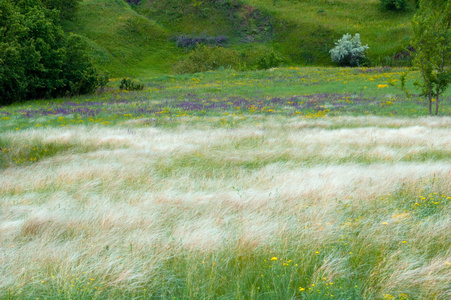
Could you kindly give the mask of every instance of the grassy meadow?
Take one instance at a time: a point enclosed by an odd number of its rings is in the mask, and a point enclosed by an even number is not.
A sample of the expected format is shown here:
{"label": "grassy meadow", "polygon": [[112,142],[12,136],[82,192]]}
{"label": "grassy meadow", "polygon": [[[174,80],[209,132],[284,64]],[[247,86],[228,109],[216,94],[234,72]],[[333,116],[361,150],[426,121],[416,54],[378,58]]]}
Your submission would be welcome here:
{"label": "grassy meadow", "polygon": [[[22,103],[0,108],[0,299],[404,299],[450,299],[451,294],[451,95],[449,91],[442,97],[440,116],[429,118],[425,100],[415,95],[407,97],[395,87],[404,68],[311,68],[284,68],[253,72],[219,71],[176,76],[162,75],[139,78],[146,85],[143,91],[122,91],[118,89],[120,78],[112,79],[106,89],[94,95]],[[419,75],[413,72],[408,75],[408,88],[413,91],[412,83]]]}

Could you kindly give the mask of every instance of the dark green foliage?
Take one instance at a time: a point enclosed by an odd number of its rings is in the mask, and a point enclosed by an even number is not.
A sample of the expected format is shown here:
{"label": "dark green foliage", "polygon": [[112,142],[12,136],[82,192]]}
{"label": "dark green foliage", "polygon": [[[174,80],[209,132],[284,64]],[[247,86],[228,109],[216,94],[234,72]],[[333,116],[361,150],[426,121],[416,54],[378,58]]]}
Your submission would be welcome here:
{"label": "dark green foliage", "polygon": [[96,70],[91,61],[91,58],[86,51],[87,45],[80,35],[71,34],[67,38],[67,45],[64,63],[62,70],[64,84],[61,92],[69,95],[86,94],[94,92],[97,87],[105,84],[105,75],[99,75]]}
{"label": "dark green foliage", "polygon": [[280,66],[284,62],[286,62],[286,58],[282,56],[279,52],[275,51],[272,47],[269,47],[263,44],[254,44],[250,45],[240,53],[240,57],[243,62],[243,68],[247,70],[255,70],[268,69]]}
{"label": "dark green foliage", "polygon": [[216,36],[208,36],[204,34],[198,35],[200,36],[194,35],[190,35],[182,34],[182,35],[174,37],[173,39],[175,42],[177,47],[185,48],[189,48],[190,49],[194,48],[199,44],[201,44],[213,46],[221,46],[227,43],[229,40],[226,36],[222,35]]}
{"label": "dark green foliage", "polygon": [[406,0],[381,0],[381,4],[383,8],[387,10],[398,11],[404,11],[406,8],[408,1]]}
{"label": "dark green foliage", "polygon": [[260,57],[258,61],[258,65],[259,69],[268,69],[272,68],[277,67],[283,62],[283,60],[276,52],[272,51],[265,53]]}
{"label": "dark green foliage", "polygon": [[201,72],[220,69],[249,70],[256,70],[273,68],[280,66],[284,60],[282,56],[271,48],[261,45],[254,45],[241,53],[236,50],[215,46],[208,46],[200,44],[190,52],[188,56],[177,65],[174,70],[175,72],[180,74]]}
{"label": "dark green foliage", "polygon": [[140,0],[127,0],[125,1],[131,5],[137,6],[140,2]]}
{"label": "dark green foliage", "polygon": [[216,70],[222,67],[232,69],[240,69],[241,67],[240,54],[235,50],[229,49],[217,46],[211,47],[204,45],[198,45],[195,49],[191,51],[187,57],[183,60],[175,67],[175,71],[180,74],[187,73],[191,73],[202,72],[210,70]]}
{"label": "dark green foliage", "polygon": [[123,78],[120,83],[119,89],[121,90],[134,91],[141,90],[144,88],[144,84],[135,79],[127,78]]}
{"label": "dark green foliage", "polygon": [[41,0],[45,7],[49,9],[55,9],[59,11],[59,15],[62,20],[72,20],[75,18],[75,14],[78,8],[79,4],[82,0]]}
{"label": "dark green foliage", "polygon": [[75,35],[67,37],[57,23],[58,15],[57,10],[50,10],[42,6],[41,0],[22,0],[14,3],[4,0],[0,0],[0,105],[6,105],[18,101],[34,98],[44,98],[93,92],[97,87],[99,82],[97,73],[93,66],[90,58],[86,53],[87,46],[79,36]]}

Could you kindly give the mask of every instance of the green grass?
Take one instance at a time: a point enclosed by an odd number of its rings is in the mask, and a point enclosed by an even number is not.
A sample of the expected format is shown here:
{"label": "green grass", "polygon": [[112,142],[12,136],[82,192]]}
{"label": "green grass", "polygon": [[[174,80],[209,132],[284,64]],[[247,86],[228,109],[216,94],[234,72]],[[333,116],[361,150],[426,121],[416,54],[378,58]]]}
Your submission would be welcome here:
{"label": "green grass", "polygon": [[[120,78],[112,79],[105,92],[95,95],[31,102],[0,108],[1,131],[18,130],[42,126],[47,127],[90,124],[135,126],[140,127],[152,126],[167,127],[202,124],[205,118],[209,118],[209,126],[222,127],[236,127],[243,123],[256,123],[267,117],[277,117],[282,123],[285,116],[297,116],[310,118],[358,115],[377,116],[419,117],[428,115],[425,99],[415,96],[409,98],[395,86],[389,84],[393,83],[399,86],[399,77],[406,69],[398,68],[323,68],[317,67],[293,68],[294,67],[252,72],[238,72],[230,70],[183,75],[146,76],[139,79],[146,87],[141,91],[119,91]],[[447,116],[451,115],[450,92],[443,93],[440,115]],[[407,78],[407,87],[414,95],[416,91],[413,83],[420,75],[416,72],[410,72]],[[424,159],[433,154],[425,153]],[[63,108],[62,114],[57,112]]]}

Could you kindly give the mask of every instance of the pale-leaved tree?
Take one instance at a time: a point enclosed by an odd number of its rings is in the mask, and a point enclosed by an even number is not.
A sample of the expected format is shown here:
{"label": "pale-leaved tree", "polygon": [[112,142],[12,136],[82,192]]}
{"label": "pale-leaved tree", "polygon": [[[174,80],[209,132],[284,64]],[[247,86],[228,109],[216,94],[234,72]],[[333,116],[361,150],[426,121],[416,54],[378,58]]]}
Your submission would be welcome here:
{"label": "pale-leaved tree", "polygon": [[351,34],[347,33],[340,39],[335,43],[335,47],[328,52],[330,52],[332,61],[344,66],[359,66],[365,57],[364,52],[369,49],[368,45],[362,45],[360,40],[360,36],[357,32],[353,38]]}

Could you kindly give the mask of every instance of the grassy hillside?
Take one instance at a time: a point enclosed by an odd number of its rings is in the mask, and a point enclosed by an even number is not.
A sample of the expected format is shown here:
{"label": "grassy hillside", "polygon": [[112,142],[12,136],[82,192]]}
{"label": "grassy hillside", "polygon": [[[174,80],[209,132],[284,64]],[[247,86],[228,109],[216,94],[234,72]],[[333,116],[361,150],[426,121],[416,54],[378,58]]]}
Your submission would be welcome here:
{"label": "grassy hillside", "polygon": [[168,40],[170,32],[155,22],[138,14],[125,2],[121,0],[110,1],[106,0],[86,0],[82,3],[75,22],[67,25],[66,30],[81,34],[89,40],[94,49],[94,56],[100,67],[109,71],[114,75],[144,75],[169,72],[172,61],[176,60],[180,51]]}
{"label": "grassy hillside", "polygon": [[225,36],[229,39],[228,47],[234,48],[244,55],[256,47],[264,51],[274,49],[284,58],[286,65],[331,65],[328,51],[334,46],[334,42],[345,33],[360,33],[363,44],[369,44],[370,48],[368,55],[373,65],[400,64],[390,57],[404,49],[408,44],[410,32],[410,21],[414,13],[413,0],[406,12],[398,13],[382,11],[379,0],[362,1],[358,0],[324,0],[302,1],[268,0],[157,0],[141,0],[139,4],[132,7],[125,1],[85,0],[82,4],[76,21],[66,26],[68,30],[79,33],[90,39],[95,49],[95,56],[100,66],[111,71],[115,75],[125,75],[142,76],[173,72],[173,66],[182,58],[187,55],[188,50],[177,48],[172,38],[184,34],[188,35]]}
{"label": "grassy hillside", "polygon": [[413,0],[406,12],[398,13],[385,11],[381,9],[379,0],[324,0],[302,1],[288,1],[246,0],[247,3],[265,11],[269,11],[275,15],[281,24],[290,24],[277,29],[276,43],[278,43],[281,51],[287,54],[298,63],[330,63],[328,51],[334,46],[334,42],[346,33],[360,33],[363,43],[371,46],[368,55],[374,64],[386,64],[385,58],[403,50],[407,46],[410,35],[410,21],[414,13]]}

